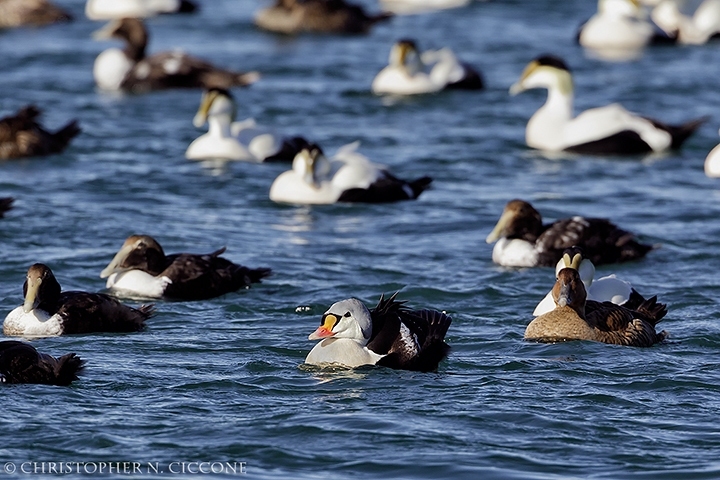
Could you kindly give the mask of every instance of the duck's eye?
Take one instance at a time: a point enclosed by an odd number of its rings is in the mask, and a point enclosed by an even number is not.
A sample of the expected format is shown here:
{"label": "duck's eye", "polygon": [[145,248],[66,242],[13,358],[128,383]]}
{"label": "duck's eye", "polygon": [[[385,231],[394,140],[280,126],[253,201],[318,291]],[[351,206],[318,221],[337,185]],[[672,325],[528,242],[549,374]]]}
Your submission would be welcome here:
{"label": "duck's eye", "polygon": [[347,312],[343,315],[345,318],[351,317],[351,313],[349,311]]}

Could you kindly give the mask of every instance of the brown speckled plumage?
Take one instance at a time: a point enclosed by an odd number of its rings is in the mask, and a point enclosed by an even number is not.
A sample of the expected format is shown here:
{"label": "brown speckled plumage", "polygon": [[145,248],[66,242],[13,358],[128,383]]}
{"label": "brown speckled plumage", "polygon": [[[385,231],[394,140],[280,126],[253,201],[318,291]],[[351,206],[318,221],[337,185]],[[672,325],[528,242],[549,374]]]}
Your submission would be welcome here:
{"label": "brown speckled plumage", "polygon": [[335,33],[356,34],[367,33],[374,24],[390,18],[392,14],[384,13],[373,15],[369,15],[359,6],[347,3],[343,0],[278,0],[273,6],[262,10],[255,16],[255,24],[262,29],[285,34],[295,34],[304,32],[317,33]]}
{"label": "brown speckled plumage", "polygon": [[72,16],[60,8],[45,0],[0,0],[0,29],[27,26],[37,27],[62,22],[72,21]]}
{"label": "brown speckled plumage", "polygon": [[37,120],[41,113],[37,107],[30,105],[19,110],[16,114],[0,118],[0,159],[7,159],[47,155],[61,152],[77,134],[81,131],[74,120],[56,132],[52,133],[43,128]]}

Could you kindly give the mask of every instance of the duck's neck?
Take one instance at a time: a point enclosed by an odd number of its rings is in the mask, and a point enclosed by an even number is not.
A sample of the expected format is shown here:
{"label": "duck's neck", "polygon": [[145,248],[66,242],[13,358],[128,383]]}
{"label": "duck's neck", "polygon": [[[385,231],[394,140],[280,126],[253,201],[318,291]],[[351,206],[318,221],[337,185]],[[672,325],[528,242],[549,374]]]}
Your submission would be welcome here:
{"label": "duck's neck", "polygon": [[543,112],[544,116],[552,117],[556,121],[566,122],[572,119],[573,115],[573,96],[572,91],[567,92],[563,89],[558,87],[552,87],[548,89],[548,97],[546,102],[537,113]]}
{"label": "duck's neck", "polygon": [[231,120],[228,116],[224,115],[213,115],[208,117],[208,122],[209,126],[208,133],[211,136],[225,138],[229,138],[231,135]]}
{"label": "duck's neck", "polygon": [[146,42],[139,42],[128,42],[125,47],[124,52],[128,58],[132,59],[136,63],[144,59],[146,55],[145,53],[146,49]]}

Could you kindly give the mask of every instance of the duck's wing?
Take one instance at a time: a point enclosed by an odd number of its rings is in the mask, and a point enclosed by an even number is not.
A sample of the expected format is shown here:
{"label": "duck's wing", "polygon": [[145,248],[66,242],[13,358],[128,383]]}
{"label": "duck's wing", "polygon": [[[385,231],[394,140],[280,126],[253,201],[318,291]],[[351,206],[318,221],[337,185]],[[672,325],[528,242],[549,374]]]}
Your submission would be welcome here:
{"label": "duck's wing", "polygon": [[587,301],[585,314],[588,324],[596,330],[599,341],[607,343],[644,347],[648,347],[663,340],[668,335],[664,331],[657,333],[655,327],[657,321],[649,321],[646,316],[637,311],[632,311],[624,307],[607,302],[597,302]]}
{"label": "duck's wing", "polygon": [[561,257],[564,250],[573,246],[578,246],[584,249],[586,258],[596,265],[628,261],[640,258],[649,252],[653,246],[639,243],[632,233],[619,228],[607,219],[595,218],[576,217],[559,220],[546,227],[545,231],[537,238],[536,249],[538,253],[538,264],[545,266],[554,266]]}
{"label": "duck's wing", "polygon": [[353,188],[343,191],[338,200],[340,202],[373,203],[381,203],[415,199],[431,185],[432,178],[425,176],[409,182],[404,180],[399,179],[388,172],[383,171],[375,181],[370,184],[367,188]]}
{"label": "duck's wing", "polygon": [[57,358],[37,352],[35,348],[26,343],[18,341],[5,341],[0,343],[0,375],[6,383],[35,383],[55,385],[69,385],[83,369],[84,362],[73,353],[67,354]]}
{"label": "duck's wing", "polygon": [[76,121],[72,121],[54,133],[47,131],[37,120],[41,113],[37,107],[32,105],[22,108],[15,116],[8,116],[0,119],[0,158],[12,158],[42,155],[61,152],[80,131]]}
{"label": "duck's wing", "polygon": [[252,283],[256,283],[271,274],[271,270],[267,268],[252,269],[239,265],[219,256],[224,252],[225,247],[208,255],[189,254],[185,253],[167,256],[169,266],[159,275],[169,278],[172,282],[166,289],[164,295],[170,298],[185,299],[204,299],[216,297],[248,286]]}
{"label": "duck's wing", "polygon": [[61,293],[56,314],[62,319],[63,333],[70,334],[101,332],[130,332],[142,330],[145,325],[145,321],[154,314],[154,305],[144,305],[137,309],[125,305],[115,298],[108,295],[74,291]]}

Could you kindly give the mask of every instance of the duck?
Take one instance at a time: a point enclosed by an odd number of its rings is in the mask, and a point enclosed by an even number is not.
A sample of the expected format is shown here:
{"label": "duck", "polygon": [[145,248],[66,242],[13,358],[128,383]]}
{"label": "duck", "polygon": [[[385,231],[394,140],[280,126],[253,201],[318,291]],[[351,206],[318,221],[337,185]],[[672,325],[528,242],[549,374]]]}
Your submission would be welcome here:
{"label": "duck", "polygon": [[362,7],[342,0],[277,0],[272,6],[261,10],[255,14],[254,23],[258,28],[272,32],[290,35],[307,33],[366,34],[377,23],[390,19],[393,14],[385,13],[370,15],[365,12]]}
{"label": "duck", "polygon": [[655,153],[678,148],[708,117],[703,117],[678,126],[668,125],[631,113],[617,103],[587,110],[573,118],[573,84],[570,70],[562,59],[549,55],[542,55],[528,64],[518,81],[510,89],[510,94],[515,95],[528,89],[543,88],[548,89],[548,100],[529,120],[526,130],[526,142],[529,147],[550,152],[563,151],[584,154],[634,154]]}
{"label": "duck", "polygon": [[58,386],[67,386],[78,379],[78,375],[83,371],[85,362],[73,352],[57,358],[45,353],[41,353],[34,347],[28,343],[15,340],[0,341],[0,383],[15,384],[42,384]]}
{"label": "duck", "polygon": [[651,17],[659,27],[663,29],[669,36],[676,38],[678,43],[688,45],[702,45],[720,36],[720,0],[704,0],[697,8],[692,16],[683,15],[680,10],[676,0],[662,0],[651,10]]}
{"label": "duck", "polygon": [[433,12],[433,11],[451,9],[464,7],[470,4],[472,0],[381,0],[380,3],[385,10],[394,14],[406,15]]}
{"label": "duck", "polygon": [[303,149],[293,160],[292,169],[283,173],[277,177],[271,186],[269,196],[271,200],[280,203],[307,204],[331,204],[339,202],[362,203],[378,203],[417,199],[422,192],[427,189],[432,181],[431,177],[423,177],[409,182],[396,177],[379,165],[373,163],[365,156],[357,152],[360,142],[354,142],[340,148],[331,161],[326,157],[320,147],[314,143]]}
{"label": "duck", "polygon": [[192,13],[196,12],[198,8],[196,4],[188,0],[125,0],[121,1],[113,0],[87,0],[85,7],[85,16],[91,20],[107,20],[120,19],[129,17],[140,18],[145,18],[154,16],[159,14],[180,13]]}
{"label": "duck", "polygon": [[17,113],[0,118],[0,159],[8,159],[50,155],[62,152],[67,147],[71,140],[81,132],[76,120],[71,121],[63,127],[55,132],[48,131],[38,121],[41,111],[34,105],[29,105],[19,109]]}
{"label": "duck", "polygon": [[582,248],[587,258],[595,265],[626,262],[642,258],[655,247],[637,242],[635,234],[618,227],[607,219],[576,216],[556,221],[550,224],[543,224],[541,215],[530,203],[520,199],[513,199],[507,203],[499,220],[491,232],[486,238],[486,243],[495,243],[492,254],[493,261],[501,266],[512,267],[525,267],[554,266],[561,259],[566,248],[577,246]]}
{"label": "duck", "polygon": [[365,365],[375,365],[398,369],[425,372],[435,371],[451,349],[444,339],[452,321],[451,317],[441,312],[427,309],[412,310],[404,306],[405,302],[396,301],[397,292],[386,300],[382,294],[376,307],[370,310],[357,298],[351,298],[334,303],[322,316],[319,327],[308,336],[308,340],[320,340],[307,355],[305,363],[311,365],[340,365],[353,368]]}
{"label": "duck", "polygon": [[163,298],[177,300],[201,300],[213,298],[244,288],[249,288],[251,283],[257,283],[272,273],[270,268],[251,269],[234,263],[220,256],[227,249],[224,247],[209,254],[195,254],[183,253],[166,255],[160,245],[153,237],[146,235],[131,235],[125,241],[120,249],[108,265],[100,273],[100,278],[107,278],[106,288],[118,294],[136,296],[147,298]]}
{"label": "duck", "polygon": [[556,305],[554,309],[533,319],[526,328],[524,336],[526,340],[552,343],[573,340],[586,340],[626,346],[649,347],[664,340],[668,334],[664,331],[657,333],[656,325],[667,313],[665,306],[657,303],[655,298],[640,306],[636,311],[608,302],[590,302],[586,301],[587,293],[575,264],[560,270],[552,292]]}
{"label": "duck", "polygon": [[242,121],[235,121],[237,107],[232,95],[228,90],[220,88],[210,88],[203,93],[199,110],[193,120],[193,124],[197,129],[208,123],[209,129],[207,133],[194,140],[186,149],[186,158],[196,160],[218,159],[231,160],[242,160],[254,162],[292,161],[297,154],[310,143],[302,137],[285,138],[270,129],[258,126],[253,118]]}
{"label": "duck", "polygon": [[[565,250],[562,257],[556,265],[556,276],[561,269],[569,267],[574,264],[578,265],[577,269],[587,293],[588,302],[592,301],[599,302],[609,302],[631,309],[635,309],[648,300],[635,290],[629,282],[619,279],[614,273],[594,280],[595,267],[591,261],[584,257],[583,248],[574,246]],[[556,308],[551,290],[536,307],[532,316],[538,316]]]}
{"label": "duck", "polygon": [[478,90],[483,89],[484,85],[481,74],[468,64],[459,61],[453,52],[448,48],[420,53],[414,39],[402,39],[395,43],[391,50],[389,58],[389,65],[385,67],[377,74],[372,83],[371,89],[374,94],[385,94],[408,95],[432,93],[447,89],[455,89]]}
{"label": "duck", "polygon": [[23,26],[39,27],[59,23],[73,21],[72,15],[47,0],[0,0],[0,30],[8,28],[25,27]]}
{"label": "duck", "polygon": [[[705,160],[704,165],[704,169],[706,176],[713,178],[720,177],[720,143],[710,151]],[[717,133],[720,134],[720,129]]]}
{"label": "duck", "polygon": [[598,12],[581,26],[578,35],[578,43],[587,48],[604,50],[606,49],[639,50],[653,43],[672,43],[673,39],[669,36],[656,33],[655,27],[646,18],[646,12],[639,0],[598,0]]}
{"label": "duck", "polygon": [[5,213],[12,208],[14,202],[14,198],[10,197],[3,197],[1,198],[0,199],[0,218],[3,218]]}
{"label": "duck", "polygon": [[148,41],[148,33],[142,21],[136,17],[110,21],[106,26],[94,33],[94,38],[98,40],[116,38],[125,41],[125,49],[111,48],[99,54],[94,63],[93,74],[97,86],[103,91],[123,91],[138,93],[171,88],[209,88],[214,87],[229,88],[233,86],[247,86],[258,80],[260,76],[258,72],[241,73],[217,68],[204,60],[193,57],[179,50],[157,53],[151,56],[146,56],[146,49]]}
{"label": "duck", "polygon": [[46,264],[36,263],[29,268],[23,288],[24,296],[24,303],[10,312],[6,317],[3,324],[4,335],[13,336],[41,337],[100,332],[131,332],[143,330],[146,320],[154,314],[154,305],[144,305],[137,309],[125,305],[109,295],[77,291],[61,292],[61,287],[50,268]]}

